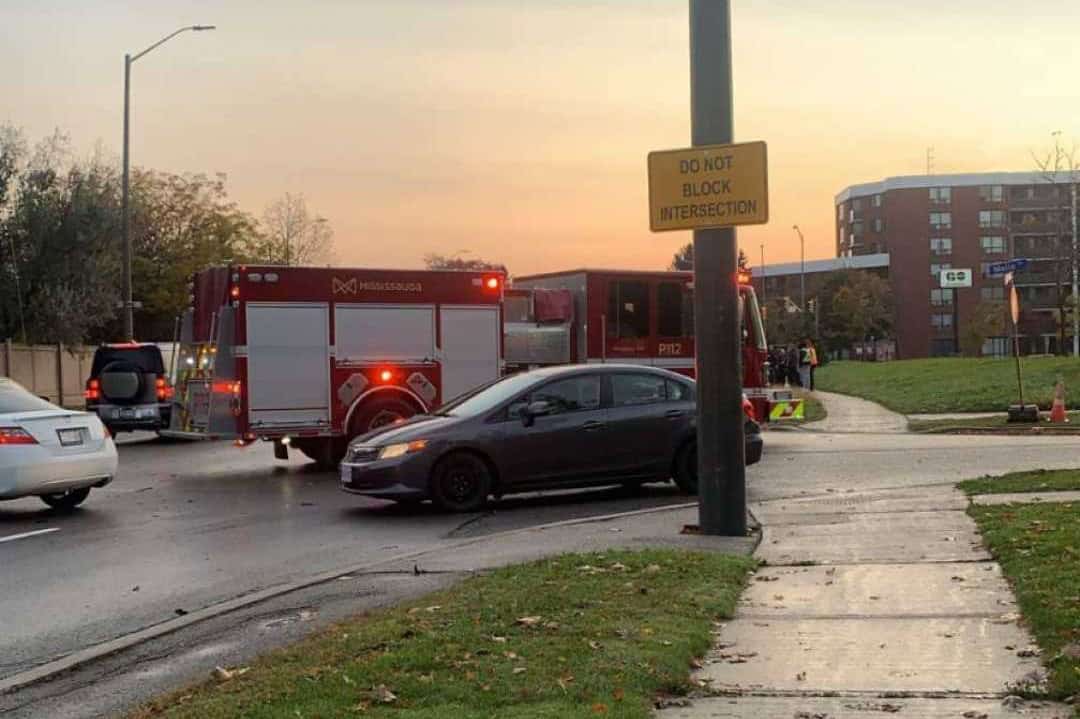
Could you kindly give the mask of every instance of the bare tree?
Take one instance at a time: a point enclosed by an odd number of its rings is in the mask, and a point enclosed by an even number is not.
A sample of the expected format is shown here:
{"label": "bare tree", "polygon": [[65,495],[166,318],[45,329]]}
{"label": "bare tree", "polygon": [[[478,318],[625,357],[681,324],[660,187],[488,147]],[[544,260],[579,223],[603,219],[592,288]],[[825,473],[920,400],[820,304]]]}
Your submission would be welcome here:
{"label": "bare tree", "polygon": [[491,262],[478,257],[472,258],[462,256],[469,251],[461,251],[453,255],[442,255],[435,253],[430,253],[424,256],[424,262],[427,269],[434,270],[475,271],[494,270],[507,272],[506,266],[500,263]]}
{"label": "bare tree", "polygon": [[[1064,209],[1072,203],[1072,196],[1080,179],[1080,167],[1078,163],[1076,145],[1066,151],[1060,144],[1060,133],[1054,133],[1055,141],[1054,147],[1043,154],[1032,153],[1033,161],[1044,178],[1051,186],[1055,203],[1048,218],[1057,228],[1054,244],[1053,276],[1057,321],[1058,353],[1066,353],[1065,340],[1067,334],[1074,334],[1074,328],[1069,326],[1070,310],[1077,300],[1072,297],[1071,288],[1077,269],[1077,243],[1074,214],[1075,206],[1068,210]],[[1070,288],[1069,294],[1065,290],[1067,284]]]}
{"label": "bare tree", "polygon": [[264,211],[261,226],[263,237],[259,247],[259,260],[287,265],[307,265],[327,263],[332,260],[333,232],[327,219],[309,212],[304,195],[287,194],[270,204]]}

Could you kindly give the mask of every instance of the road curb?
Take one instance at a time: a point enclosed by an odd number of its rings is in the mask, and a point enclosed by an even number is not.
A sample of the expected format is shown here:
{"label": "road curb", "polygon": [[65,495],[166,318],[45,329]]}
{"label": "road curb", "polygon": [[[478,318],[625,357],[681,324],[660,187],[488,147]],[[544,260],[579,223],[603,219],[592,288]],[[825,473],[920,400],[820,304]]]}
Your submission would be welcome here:
{"label": "road curb", "polygon": [[583,524],[600,523],[636,516],[681,510],[697,506],[697,501],[553,522],[465,539],[405,552],[388,557],[319,573],[304,579],[267,588],[215,604],[72,653],[0,680],[0,695],[10,694],[20,689],[46,680],[94,661],[214,618],[287,594],[334,581],[343,576],[372,570],[381,566],[417,558],[437,552],[451,551],[498,538]]}

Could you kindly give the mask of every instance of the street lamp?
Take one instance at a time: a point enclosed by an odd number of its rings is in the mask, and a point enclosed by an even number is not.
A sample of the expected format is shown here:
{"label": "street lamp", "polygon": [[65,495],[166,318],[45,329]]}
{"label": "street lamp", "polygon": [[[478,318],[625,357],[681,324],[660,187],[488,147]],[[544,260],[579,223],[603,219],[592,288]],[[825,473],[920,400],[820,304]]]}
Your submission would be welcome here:
{"label": "street lamp", "polygon": [[122,261],[123,265],[122,286],[122,298],[124,330],[124,340],[130,340],[134,338],[132,282],[132,251],[129,227],[129,119],[130,93],[130,75],[131,65],[140,58],[177,35],[187,31],[205,31],[217,29],[212,25],[193,25],[180,28],[135,55],[124,54],[124,91],[122,173],[122,229]]}
{"label": "street lamp", "polygon": [[800,282],[801,298],[800,307],[804,313],[806,310],[805,278],[805,244],[803,234],[797,224],[792,227],[798,235],[800,240]]}

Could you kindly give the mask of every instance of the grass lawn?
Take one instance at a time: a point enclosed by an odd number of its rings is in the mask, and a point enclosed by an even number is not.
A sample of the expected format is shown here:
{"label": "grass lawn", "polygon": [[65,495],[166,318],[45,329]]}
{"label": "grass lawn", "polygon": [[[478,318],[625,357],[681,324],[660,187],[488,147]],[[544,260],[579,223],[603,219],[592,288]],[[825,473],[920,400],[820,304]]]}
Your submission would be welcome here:
{"label": "grass lawn", "polygon": [[960,489],[970,495],[979,494],[993,494],[1080,490],[1080,469],[1058,470],[1039,470],[1014,473],[998,477],[987,477],[965,481],[958,485]]}
{"label": "grass lawn", "polygon": [[[1009,404],[1017,401],[1015,366],[1013,359],[975,358],[935,358],[887,362],[833,362],[818,369],[816,375],[817,389],[864,397],[903,414],[945,412],[1005,411]],[[1067,406],[1080,407],[1080,361],[1067,357],[1035,357],[1023,359],[1025,400],[1036,402],[1046,410],[1050,406],[1055,383],[1060,374],[1066,382]]]}
{"label": "grass lawn", "polygon": [[210,680],[156,701],[131,714],[131,718],[182,717],[202,719],[300,717],[304,719],[356,716],[409,719],[482,718],[649,717],[656,694],[687,692],[691,661],[710,647],[713,621],[730,617],[754,561],[748,558],[675,550],[648,550],[569,555],[504,569],[473,578],[411,604],[379,611],[336,625],[300,643],[258,659],[245,673],[224,681]]}
{"label": "grass lawn", "polygon": [[[1043,652],[1043,660],[1049,669],[1049,693],[1051,698],[1062,699],[1080,694],[1080,504],[1042,503],[1029,505],[973,506],[968,510],[977,522],[989,549],[1000,563],[1016,594],[1021,612]],[[1075,715],[1080,717],[1079,706]]]}
{"label": "grass lawn", "polygon": [[1037,424],[1009,423],[1005,415],[987,418],[920,420],[909,420],[909,430],[917,432],[940,433],[957,433],[972,430],[1006,430],[1010,432],[1040,432],[1060,434],[1080,434],[1080,412],[1068,412],[1069,424],[1055,424],[1044,421]]}

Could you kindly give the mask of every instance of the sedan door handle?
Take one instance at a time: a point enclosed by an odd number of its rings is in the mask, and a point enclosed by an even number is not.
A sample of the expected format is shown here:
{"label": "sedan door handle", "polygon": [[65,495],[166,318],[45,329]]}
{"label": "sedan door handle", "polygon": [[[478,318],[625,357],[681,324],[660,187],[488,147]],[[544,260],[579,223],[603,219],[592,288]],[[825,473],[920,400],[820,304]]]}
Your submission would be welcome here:
{"label": "sedan door handle", "polygon": [[600,429],[604,427],[604,423],[596,420],[591,420],[583,424],[582,427],[585,431],[595,431]]}
{"label": "sedan door handle", "polygon": [[665,417],[672,419],[683,417],[684,413],[682,410],[669,410],[665,412]]}

